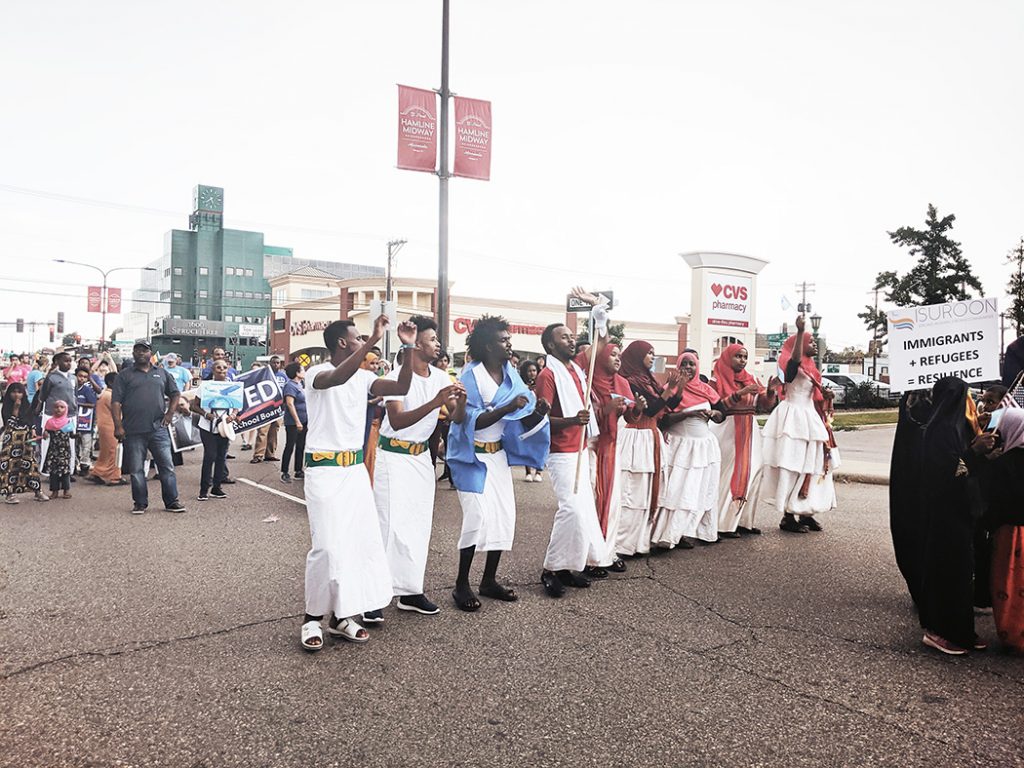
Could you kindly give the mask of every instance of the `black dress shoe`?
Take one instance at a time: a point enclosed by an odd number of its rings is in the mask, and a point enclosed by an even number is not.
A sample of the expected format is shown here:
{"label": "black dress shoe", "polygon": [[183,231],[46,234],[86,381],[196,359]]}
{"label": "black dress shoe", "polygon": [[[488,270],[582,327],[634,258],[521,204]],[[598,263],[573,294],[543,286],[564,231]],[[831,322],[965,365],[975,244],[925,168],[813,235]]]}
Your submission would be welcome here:
{"label": "black dress shoe", "polygon": [[762,532],[761,529],[754,527],[747,528],[742,526],[738,526],[737,530],[740,534],[749,535],[761,535]]}
{"label": "black dress shoe", "polygon": [[547,570],[543,570],[541,576],[541,581],[547,594],[552,597],[559,598],[564,596],[565,588],[561,581],[555,573]]}
{"label": "black dress shoe", "polygon": [[798,521],[794,515],[790,514],[783,515],[783,517],[779,525],[780,529],[787,532],[798,533],[809,533],[810,529]]}
{"label": "black dress shoe", "polygon": [[626,565],[622,558],[618,558],[613,561],[613,563],[609,566],[608,570],[613,572],[620,573],[624,572],[628,569]]}
{"label": "black dress shoe", "polygon": [[720,538],[733,539],[737,539],[741,538],[741,534],[737,531],[722,531],[718,533]]}
{"label": "black dress shoe", "polygon": [[694,549],[694,544],[684,537],[680,540],[676,546],[676,548],[681,549]]}
{"label": "black dress shoe", "polygon": [[593,579],[603,579],[608,578],[609,575],[608,570],[602,567],[594,566],[586,566],[583,571],[584,576]]}
{"label": "black dress shoe", "polygon": [[557,571],[556,574],[560,582],[565,586],[577,588],[589,588],[591,584],[590,579],[566,569]]}
{"label": "black dress shoe", "polygon": [[812,516],[799,516],[798,520],[800,524],[805,525],[811,532],[819,532],[823,531],[823,528],[819,522]]}

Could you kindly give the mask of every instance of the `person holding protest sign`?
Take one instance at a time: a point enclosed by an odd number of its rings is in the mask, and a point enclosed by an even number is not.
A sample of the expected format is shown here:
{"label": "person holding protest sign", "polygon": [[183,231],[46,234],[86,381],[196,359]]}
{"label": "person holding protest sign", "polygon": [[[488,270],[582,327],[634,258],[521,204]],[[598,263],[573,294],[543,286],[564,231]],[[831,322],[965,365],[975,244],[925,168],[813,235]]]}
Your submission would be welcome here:
{"label": "person holding protest sign", "polygon": [[[383,541],[399,609],[429,615],[437,614],[440,609],[425,596],[423,587],[432,523],[432,515],[436,483],[429,453],[429,439],[437,424],[440,408],[445,405],[452,410],[465,391],[461,385],[452,383],[446,372],[431,365],[440,350],[436,323],[428,317],[414,316],[409,319],[417,328],[416,345],[403,345],[401,368],[412,367],[412,379],[407,395],[383,398],[386,410],[380,429],[373,487]],[[397,369],[384,378],[397,380],[399,373]]]}
{"label": "person holding protest sign", "polygon": [[[238,410],[233,408],[216,407],[224,404],[212,399],[204,401],[201,387],[200,396],[191,400],[191,411],[199,415],[199,426],[203,447],[203,454],[200,489],[198,500],[205,501],[210,498],[219,499],[228,498],[221,488],[223,481],[229,476],[226,461],[228,447],[235,434],[231,425],[235,420]],[[227,382],[228,364],[224,359],[213,362],[211,373],[211,382]]]}
{"label": "person holding protest sign", "polygon": [[91,467],[94,438],[94,419],[97,400],[97,394],[93,386],[90,369],[86,367],[79,367],[76,371],[77,388],[76,393],[76,401],[78,408],[75,436],[76,473],[87,477]]}
{"label": "person holding protest sign", "polygon": [[509,363],[512,347],[508,323],[503,317],[484,316],[474,324],[467,341],[472,359],[463,369],[459,379],[466,395],[460,396],[451,412],[446,454],[446,462],[458,493],[463,515],[461,534],[459,540],[459,569],[452,597],[459,610],[472,613],[482,606],[469,581],[473,559],[477,551],[487,552],[479,594],[496,600],[511,602],[519,598],[513,590],[498,583],[497,571],[502,553],[511,549],[515,533],[516,507],[510,465],[542,467],[548,454],[549,433],[546,402],[538,401]]}
{"label": "person holding protest sign", "polygon": [[796,318],[797,333],[784,341],[777,364],[784,376],[783,400],[769,417],[763,430],[763,452],[766,492],[783,516],[779,526],[781,530],[794,533],[804,533],[823,530],[815,515],[835,508],[837,502],[832,471],[839,466],[839,454],[829,423],[832,406],[832,392],[821,386],[821,374],[813,361],[818,352],[813,338],[805,333],[805,320],[802,314]]}
{"label": "person holding protest sign", "polygon": [[[250,463],[259,463],[263,461],[272,462],[278,461],[276,454],[278,442],[278,436],[281,420],[274,420],[260,427],[257,431],[253,456]],[[269,362],[269,367],[282,392],[289,381],[282,367],[281,357],[274,355]]]}
{"label": "person holding protest sign", "polygon": [[[312,385],[307,389],[308,432],[305,459],[305,495],[312,545],[306,559],[305,594],[305,614],[300,634],[302,648],[315,652],[323,646],[322,618],[330,611],[329,634],[358,644],[369,640],[366,630],[352,617],[384,608],[393,598],[393,585],[382,540],[370,478],[362,464],[367,396],[404,396],[409,390],[414,367],[405,365],[396,380],[384,379],[359,368],[366,354],[386,331],[389,321],[385,314],[377,318],[369,340],[360,343],[354,322],[347,320],[333,321],[322,334],[331,359],[309,369],[307,376]],[[402,345],[414,345],[417,326],[404,321],[397,330]]]}
{"label": "person holding protest sign", "polygon": [[[571,330],[562,323],[553,323],[545,328],[541,340],[548,357],[546,366],[537,377],[534,394],[550,404],[551,443],[547,466],[558,504],[541,576],[542,583],[549,597],[562,597],[566,587],[585,588],[590,586],[590,579],[580,573],[590,564],[590,575],[597,578],[607,578],[607,548],[601,532],[590,474],[589,452],[585,443],[587,436],[596,437],[599,432],[591,423],[590,388],[587,375],[573,359],[575,352],[575,338]],[[607,311],[596,296],[575,288],[573,295],[591,305],[596,337],[591,365],[601,355],[607,336]]]}

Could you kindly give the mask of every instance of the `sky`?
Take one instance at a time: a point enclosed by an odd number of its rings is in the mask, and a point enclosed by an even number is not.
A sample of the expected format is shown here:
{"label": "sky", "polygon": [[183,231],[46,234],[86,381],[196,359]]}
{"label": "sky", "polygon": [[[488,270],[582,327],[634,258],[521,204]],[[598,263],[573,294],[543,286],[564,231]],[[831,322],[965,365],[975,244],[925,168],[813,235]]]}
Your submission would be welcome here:
{"label": "sky", "polygon": [[[914,261],[885,235],[901,225],[922,226],[929,202],[957,217],[953,233],[989,295],[1003,298],[1009,271],[1004,258],[1024,234],[1024,161],[1021,47],[1024,5],[1018,2],[894,2],[633,0],[629,3],[569,0],[498,3],[451,0],[451,88],[457,94],[493,102],[492,179],[451,181],[450,270],[454,294],[560,302],[572,285],[616,290],[618,318],[667,322],[690,310],[689,270],[678,254],[698,250],[737,252],[769,260],[759,280],[758,330],[772,333],[793,316],[780,302],[798,300],[795,284],[807,280],[830,347],[865,346],[869,336],[858,317],[879,270],[907,270]],[[161,255],[166,230],[186,227],[196,183],[225,187],[225,226],[265,231],[268,244],[292,247],[296,256],[385,265],[387,240],[405,238],[396,275],[437,277],[437,178],[395,168],[397,84],[439,88],[441,0],[273,3],[260,0],[158,3],[53,0],[5,7],[0,46],[6,108],[0,124],[0,319],[52,322],[63,309],[68,330],[99,336],[100,315],[85,313],[86,289],[99,275],[89,269],[53,263],[60,257],[107,268],[142,265]],[[28,348],[31,338],[0,324],[0,349]],[[130,290],[138,278],[130,270],[112,275],[110,284]]]}

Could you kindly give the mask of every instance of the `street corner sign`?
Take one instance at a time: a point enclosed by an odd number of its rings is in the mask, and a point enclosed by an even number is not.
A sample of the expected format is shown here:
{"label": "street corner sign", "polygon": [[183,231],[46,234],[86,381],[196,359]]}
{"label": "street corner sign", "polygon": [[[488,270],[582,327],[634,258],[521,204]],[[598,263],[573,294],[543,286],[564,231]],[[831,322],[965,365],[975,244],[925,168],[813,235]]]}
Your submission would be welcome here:
{"label": "street corner sign", "polygon": [[461,177],[483,180],[489,180],[490,176],[492,128],[491,127],[491,102],[454,96],[455,122],[455,152],[453,170],[453,175]]}
{"label": "street corner sign", "polygon": [[[570,294],[567,296],[566,311],[569,312],[581,313],[585,312],[589,313],[591,310],[591,305],[584,301]],[[614,307],[614,294],[612,290],[605,290],[601,291],[592,291],[593,294],[607,299],[609,309]]]}
{"label": "street corner sign", "polygon": [[703,270],[703,304],[706,309],[706,325],[738,328],[751,328],[752,322],[751,299],[753,295],[753,280],[749,277]]}
{"label": "street corner sign", "polygon": [[432,91],[399,85],[398,146],[397,167],[403,169],[430,172],[435,172],[437,151],[437,124],[436,94]]}
{"label": "street corner sign", "polygon": [[979,298],[933,305],[900,308],[887,312],[888,329],[890,389],[893,393],[929,388],[941,378],[951,376],[969,383],[999,379],[999,315],[997,298]]}

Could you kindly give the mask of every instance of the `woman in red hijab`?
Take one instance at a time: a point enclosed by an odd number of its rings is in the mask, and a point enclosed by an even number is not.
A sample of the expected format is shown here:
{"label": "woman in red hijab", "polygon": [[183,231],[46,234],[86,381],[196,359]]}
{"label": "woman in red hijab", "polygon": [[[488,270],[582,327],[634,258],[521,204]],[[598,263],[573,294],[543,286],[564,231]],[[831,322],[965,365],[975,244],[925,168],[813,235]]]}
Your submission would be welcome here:
{"label": "woman in red hijab", "polygon": [[748,353],[743,344],[735,343],[728,346],[722,351],[714,366],[714,385],[729,418],[720,425],[711,426],[711,431],[718,438],[722,456],[718,504],[718,524],[720,538],[737,538],[742,534],[761,534],[754,524],[754,516],[759,500],[762,475],[762,440],[760,430],[754,418],[758,411],[768,413],[777,402],[776,389],[780,382],[772,376],[767,391],[747,369]]}
{"label": "woman in red hijab", "polygon": [[602,347],[595,362],[591,393],[595,416],[599,429],[598,436],[590,440],[592,479],[599,522],[607,547],[608,570],[623,572],[627,568],[617,552],[621,505],[621,492],[618,436],[623,423],[635,422],[643,416],[643,398],[634,397],[629,384],[619,373],[621,365],[621,351],[617,344],[610,342]]}
{"label": "woman in red hijab", "polygon": [[678,358],[676,367],[684,383],[680,404],[659,420],[665,434],[666,447],[663,463],[664,486],[661,491],[658,514],[652,529],[652,544],[664,548],[693,548],[687,536],[708,544],[718,541],[718,524],[717,503],[721,456],[718,441],[709,429],[708,422],[721,423],[726,417],[717,390],[700,380],[698,357],[692,352],[685,352]]}
{"label": "woman in red hijab", "polygon": [[839,465],[839,455],[828,423],[832,401],[831,393],[821,386],[821,375],[813,361],[817,351],[813,338],[804,334],[805,318],[801,314],[796,321],[797,333],[783,344],[778,363],[785,379],[782,403],[772,412],[764,428],[762,449],[764,462],[765,492],[783,514],[780,529],[797,534],[823,530],[815,515],[835,508],[836,498],[832,470]]}
{"label": "woman in red hijab", "polygon": [[620,468],[621,504],[616,550],[620,554],[630,556],[650,552],[652,522],[657,512],[664,440],[657,423],[666,410],[677,407],[682,397],[682,382],[677,370],[669,374],[667,386],[663,386],[653,375],[654,351],[650,343],[638,340],[629,344],[622,354],[622,361],[619,373],[628,383],[634,398],[642,408],[640,416],[634,422],[628,422],[618,435]]}

